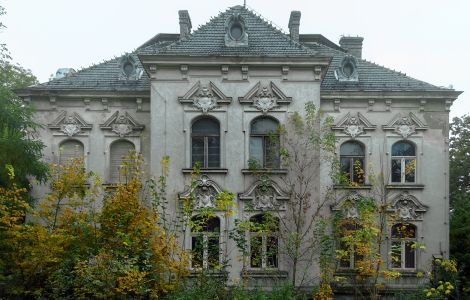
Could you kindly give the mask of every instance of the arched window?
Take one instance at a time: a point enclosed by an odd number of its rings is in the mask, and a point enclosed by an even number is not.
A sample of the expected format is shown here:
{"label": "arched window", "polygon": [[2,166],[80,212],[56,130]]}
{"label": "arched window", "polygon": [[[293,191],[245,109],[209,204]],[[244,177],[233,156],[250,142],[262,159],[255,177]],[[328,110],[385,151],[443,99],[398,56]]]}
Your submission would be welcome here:
{"label": "arched window", "polygon": [[220,129],[219,122],[212,118],[202,118],[193,123],[191,134],[191,148],[192,166],[199,162],[201,168],[220,168]]}
{"label": "arched window", "polygon": [[340,148],[340,159],[341,169],[342,173],[346,175],[347,178],[350,183],[360,184],[364,184],[364,176],[365,174],[364,169],[364,165],[365,155],[364,146],[358,142],[350,141],[342,144]]}
{"label": "arched window", "polygon": [[280,164],[280,160],[279,149],[280,147],[278,130],[279,124],[276,120],[266,117],[261,117],[256,119],[251,123],[250,136],[250,161],[255,162],[260,168],[279,168]]}
{"label": "arched window", "polygon": [[84,148],[83,144],[79,141],[75,140],[69,140],[62,142],[59,147],[59,165],[63,165],[70,161],[71,159],[84,156]]}
{"label": "arched window", "polygon": [[391,172],[391,179],[392,183],[414,183],[416,180],[416,151],[415,147],[412,143],[405,141],[400,141],[393,144],[392,149]]}
{"label": "arched window", "polygon": [[192,268],[201,268],[205,269],[210,268],[215,268],[219,266],[220,262],[219,253],[220,255],[220,219],[217,217],[205,217],[198,215],[191,218],[191,240]]}
{"label": "arched window", "polygon": [[403,223],[399,223],[392,226],[391,233],[392,240],[391,247],[391,264],[392,268],[408,269],[412,269],[416,268],[416,226],[412,224]]}
{"label": "arched window", "polygon": [[130,152],[135,150],[134,144],[128,141],[121,140],[115,142],[111,144],[110,153],[110,182],[115,183],[119,182],[121,175],[121,171],[123,164],[126,160],[126,157],[130,156]]}
{"label": "arched window", "polygon": [[259,214],[250,218],[250,267],[263,269],[268,268],[278,268],[278,243],[279,219],[269,214]]}

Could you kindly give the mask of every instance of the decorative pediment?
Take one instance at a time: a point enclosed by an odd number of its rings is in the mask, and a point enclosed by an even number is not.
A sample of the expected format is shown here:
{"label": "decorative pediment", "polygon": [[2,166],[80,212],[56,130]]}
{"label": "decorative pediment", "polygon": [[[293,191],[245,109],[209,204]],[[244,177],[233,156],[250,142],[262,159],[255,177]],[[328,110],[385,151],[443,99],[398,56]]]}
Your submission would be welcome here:
{"label": "decorative pediment", "polygon": [[87,123],[83,119],[78,113],[74,112],[68,116],[66,111],[62,111],[56,119],[50,124],[48,126],[49,129],[58,130],[67,135],[70,136],[78,135],[79,134],[86,130],[92,130],[92,125]]}
{"label": "decorative pediment", "polygon": [[348,112],[337,124],[332,127],[333,130],[340,130],[354,139],[355,137],[360,135],[364,133],[368,130],[375,130],[376,126],[371,123],[365,116],[358,112],[356,116]]}
{"label": "decorative pediment", "polygon": [[110,130],[119,136],[122,137],[136,134],[144,129],[144,125],[142,125],[135,121],[127,112],[121,113],[117,110],[105,123],[100,125],[100,128],[106,130]]}
{"label": "decorative pediment", "polygon": [[213,82],[209,81],[209,84],[203,84],[199,81],[183,96],[177,99],[182,103],[192,104],[196,108],[200,110],[205,114],[210,111],[216,108],[222,104],[230,104],[232,99],[231,97],[228,97],[217,88]]}
{"label": "decorative pediment", "polygon": [[382,126],[384,130],[393,130],[397,134],[401,135],[405,139],[420,130],[426,130],[427,126],[416,116],[411,112],[407,115],[399,113],[387,124]]}
{"label": "decorative pediment", "polygon": [[269,111],[283,104],[291,104],[292,98],[286,96],[272,81],[268,84],[263,84],[259,82],[243,97],[238,98],[241,104],[247,104],[251,105],[265,114]]}
{"label": "decorative pediment", "polygon": [[357,219],[359,216],[359,211],[357,207],[357,201],[362,197],[359,193],[355,192],[350,192],[340,199],[337,204],[331,207],[332,211],[334,211],[343,212],[343,216],[346,218],[351,219]]}
{"label": "decorative pediment", "polygon": [[181,193],[178,195],[180,199],[186,199],[190,197],[195,197],[194,202],[194,209],[209,208],[216,208],[215,201],[218,195],[222,190],[215,181],[211,180],[207,175],[201,175],[199,179],[195,182],[194,186]]}
{"label": "decorative pediment", "polygon": [[395,213],[397,217],[401,220],[422,220],[423,215],[427,210],[427,206],[423,205],[417,198],[407,192],[403,192],[392,200],[389,211]]}
{"label": "decorative pediment", "polygon": [[290,198],[288,194],[281,189],[277,183],[267,178],[263,178],[253,183],[249,189],[245,192],[238,195],[239,199],[243,201],[251,201],[248,205],[249,209],[265,211],[266,210],[286,210],[286,203]]}
{"label": "decorative pediment", "polygon": [[248,34],[246,28],[246,23],[242,15],[237,12],[227,18],[225,22],[225,29],[226,33],[224,38],[225,46],[230,47],[248,47]]}

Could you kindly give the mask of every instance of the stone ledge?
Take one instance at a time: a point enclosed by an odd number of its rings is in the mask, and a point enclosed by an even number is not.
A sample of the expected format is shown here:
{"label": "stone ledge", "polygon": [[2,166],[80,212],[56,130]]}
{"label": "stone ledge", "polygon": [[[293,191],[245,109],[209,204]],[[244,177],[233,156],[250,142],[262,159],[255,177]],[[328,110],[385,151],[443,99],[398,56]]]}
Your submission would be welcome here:
{"label": "stone ledge", "polygon": [[287,174],[289,170],[285,169],[242,169],[242,174],[257,174],[255,173],[264,174]]}
{"label": "stone ledge", "polygon": [[[206,168],[199,170],[200,174],[226,174],[228,173],[228,169],[216,168],[212,169]],[[182,169],[182,173],[185,174],[191,174],[194,170],[191,168],[184,168],[186,169]]]}

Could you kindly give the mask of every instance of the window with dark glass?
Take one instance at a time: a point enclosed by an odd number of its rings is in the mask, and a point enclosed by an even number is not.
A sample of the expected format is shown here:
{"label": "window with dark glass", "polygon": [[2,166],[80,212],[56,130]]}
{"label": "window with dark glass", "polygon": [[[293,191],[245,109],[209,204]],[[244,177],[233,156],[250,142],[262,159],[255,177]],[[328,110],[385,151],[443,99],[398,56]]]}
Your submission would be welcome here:
{"label": "window with dark glass", "polygon": [[338,247],[343,254],[339,259],[339,267],[342,268],[352,269],[358,267],[359,262],[363,260],[363,256],[358,254],[356,250],[361,242],[356,238],[357,234],[357,230],[361,228],[359,224],[353,219],[348,219],[343,221],[339,235],[338,243]]}
{"label": "window with dark glass", "polygon": [[271,268],[278,268],[278,243],[279,221],[276,217],[268,214],[259,214],[250,218],[250,267],[262,269]]}
{"label": "window with dark glass", "polygon": [[350,183],[360,184],[364,184],[364,179],[365,175],[364,168],[365,152],[364,147],[361,143],[357,142],[350,141],[342,144],[340,148],[340,158],[341,170],[342,172]]}
{"label": "window with dark glass", "polygon": [[220,128],[219,123],[217,120],[210,118],[203,118],[198,120],[192,125],[191,140],[191,148],[192,166],[196,165],[196,163],[199,163],[201,168],[220,168]]}
{"label": "window with dark glass", "polygon": [[391,172],[391,179],[392,183],[414,183],[416,180],[416,151],[415,147],[412,143],[405,141],[396,142],[392,147]]}
{"label": "window with dark glass", "polygon": [[212,269],[218,267],[220,263],[220,246],[220,221],[218,217],[210,217],[196,216],[191,219],[191,263],[193,268]]}
{"label": "window with dark glass", "polygon": [[392,233],[391,256],[391,264],[392,268],[409,269],[414,269],[416,266],[416,226],[412,224],[400,223],[392,226],[391,233]]}
{"label": "window with dark glass", "polygon": [[267,117],[262,117],[254,120],[251,125],[250,134],[250,160],[255,163],[258,167],[265,168],[279,168],[280,164],[280,154],[279,152],[280,146],[278,129],[280,124],[277,121]]}

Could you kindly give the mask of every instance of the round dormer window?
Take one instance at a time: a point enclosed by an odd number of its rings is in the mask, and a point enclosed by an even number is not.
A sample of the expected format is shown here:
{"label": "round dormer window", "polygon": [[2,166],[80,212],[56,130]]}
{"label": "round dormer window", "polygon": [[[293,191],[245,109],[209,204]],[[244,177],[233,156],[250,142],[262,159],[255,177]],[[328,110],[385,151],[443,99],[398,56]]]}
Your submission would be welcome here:
{"label": "round dormer window", "polygon": [[128,77],[133,74],[134,70],[134,67],[132,63],[128,61],[129,62],[126,62],[123,66],[123,70],[124,72]]}
{"label": "round dormer window", "polygon": [[232,38],[232,39],[237,40],[241,40],[241,39],[243,36],[243,29],[241,24],[239,23],[235,23],[231,26],[230,30],[230,34]]}
{"label": "round dormer window", "polygon": [[347,62],[343,67],[343,73],[346,77],[350,78],[354,71],[354,66],[349,62]]}

